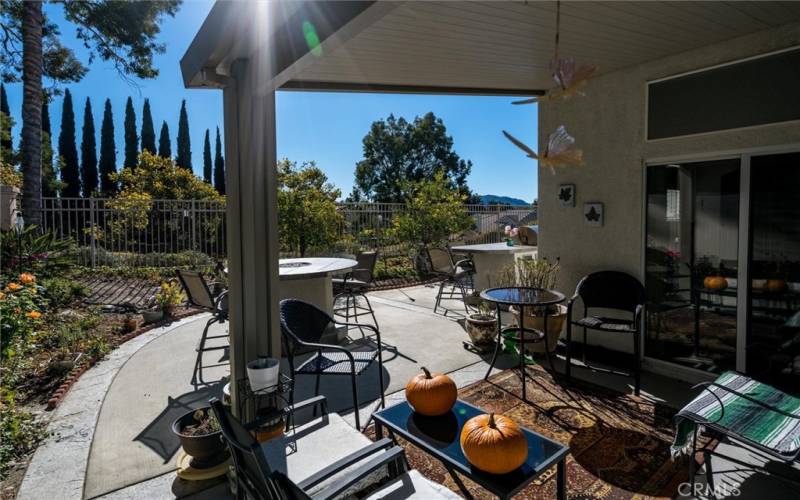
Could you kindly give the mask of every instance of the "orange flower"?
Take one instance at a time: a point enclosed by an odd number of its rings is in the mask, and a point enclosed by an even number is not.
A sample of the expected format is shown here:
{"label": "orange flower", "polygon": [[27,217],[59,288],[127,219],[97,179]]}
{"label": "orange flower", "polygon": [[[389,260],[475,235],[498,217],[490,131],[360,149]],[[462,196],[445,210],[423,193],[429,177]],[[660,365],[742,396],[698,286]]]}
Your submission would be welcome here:
{"label": "orange flower", "polygon": [[41,313],[37,311],[30,311],[25,315],[29,318],[33,319],[37,319],[41,317]]}
{"label": "orange flower", "polygon": [[4,299],[5,298],[5,294],[2,292],[0,292],[0,300]]}
{"label": "orange flower", "polygon": [[5,291],[10,292],[15,292],[21,290],[23,287],[19,284],[14,282],[10,282],[6,287]]}
{"label": "orange flower", "polygon": [[34,274],[29,273],[21,273],[19,277],[20,282],[23,284],[31,284],[35,283],[36,279]]}

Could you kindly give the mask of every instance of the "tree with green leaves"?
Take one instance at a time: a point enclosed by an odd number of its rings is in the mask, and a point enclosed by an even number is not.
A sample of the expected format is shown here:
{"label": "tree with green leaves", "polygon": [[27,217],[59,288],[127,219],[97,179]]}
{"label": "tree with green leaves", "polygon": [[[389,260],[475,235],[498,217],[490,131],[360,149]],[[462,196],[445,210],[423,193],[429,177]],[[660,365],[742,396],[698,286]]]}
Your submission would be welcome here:
{"label": "tree with green leaves", "polygon": [[206,129],[205,134],[204,140],[203,161],[203,177],[204,181],[210,184],[212,183],[212,165],[211,150],[209,133],[209,129]]}
{"label": "tree with green leaves", "polygon": [[54,158],[52,144],[52,135],[48,101],[44,99],[42,109],[42,146],[41,150],[42,160],[42,187],[42,196],[47,197],[54,197],[58,194],[61,184],[57,177],[57,173],[54,164]]}
{"label": "tree with green leaves", "polygon": [[97,189],[98,185],[97,156],[95,129],[90,99],[87,96],[84,112],[81,146],[81,170],[82,192],[84,197],[91,197]]}
{"label": "tree with green leaves", "polygon": [[188,115],[186,109],[186,103],[183,99],[180,111],[177,138],[177,153],[175,161],[178,166],[192,171],[191,150],[189,132],[189,128]]}
{"label": "tree with green leaves", "polygon": [[0,159],[9,164],[16,163],[12,160],[13,156],[13,121],[10,110],[4,85],[0,82]]}
{"label": "tree with green leaves", "polygon": [[[42,144],[41,111],[45,90],[52,94],[57,92],[59,84],[79,81],[88,70],[75,56],[72,50],[60,43],[58,26],[48,20],[42,11],[42,0],[3,0],[0,4],[0,25],[6,37],[0,47],[0,76],[6,81],[23,81],[21,164],[24,179],[23,188],[23,212],[27,221],[35,225],[40,222],[41,194],[41,150]],[[76,26],[77,36],[89,52],[90,60],[97,57],[105,61],[111,61],[121,76],[126,79],[131,75],[141,78],[155,78],[159,72],[153,65],[153,55],[165,52],[165,46],[156,42],[160,29],[159,25],[164,15],[174,16],[181,0],[164,0],[144,2],[122,2],[110,0],[85,1],[65,0],[61,3],[66,21]],[[46,90],[42,82],[45,77],[52,81],[52,86]]]}
{"label": "tree with green leaves", "polygon": [[128,97],[126,104],[124,120],[124,138],[125,142],[124,153],[124,168],[129,168],[133,169],[137,166],[139,152],[138,139],[136,127],[136,116],[131,97]]}
{"label": "tree with green leaves", "polygon": [[406,188],[424,179],[430,179],[440,171],[450,187],[466,195],[470,194],[466,180],[473,164],[469,161],[461,159],[453,150],[453,139],[448,134],[442,120],[430,112],[421,117],[416,117],[413,122],[408,122],[403,118],[396,119],[392,114],[387,119],[374,122],[369,132],[363,139],[363,159],[356,164],[354,189],[350,197],[353,201],[402,202],[409,197]]}
{"label": "tree with green leaves", "polygon": [[322,170],[313,162],[307,162],[298,167],[296,163],[283,158],[277,165],[278,179],[278,217],[280,241],[284,250],[302,256],[309,250],[326,251],[338,240],[340,226],[344,220],[343,215],[337,210],[336,201],[342,192],[330,183]]}
{"label": "tree with green leaves", "polygon": [[142,117],[141,140],[141,149],[150,151],[150,152],[155,154],[157,151],[156,147],[155,134],[149,99],[146,98],[143,105]]}
{"label": "tree with green leaves", "polygon": [[447,241],[451,235],[456,235],[469,229],[475,223],[464,207],[465,195],[452,187],[449,179],[441,172],[437,172],[431,178],[414,182],[402,188],[407,193],[406,204],[406,211],[393,218],[390,235],[398,241],[424,248],[439,245]]}
{"label": "tree with green leaves", "polygon": [[224,196],[226,193],[226,186],[225,165],[222,153],[222,148],[219,127],[216,128],[215,150],[214,171],[213,175],[214,179],[214,185],[218,192]]}
{"label": "tree with green leaves", "polygon": [[113,177],[116,173],[116,152],[114,127],[112,107],[110,99],[106,99],[101,127],[101,139],[99,165],[100,177],[100,188],[102,193],[106,196],[110,196],[116,193],[117,189],[116,182]]}
{"label": "tree with green leaves", "polygon": [[159,138],[158,155],[164,158],[171,158],[172,155],[171,150],[171,141],[169,133],[169,129],[166,121],[163,121],[160,131]]}
{"label": "tree with green leaves", "polygon": [[[71,94],[68,88],[64,92],[62,108],[61,128],[58,140],[58,149],[63,165],[61,171],[61,179],[64,185],[62,192],[63,196],[68,197],[79,197],[81,192],[81,186],[79,170],[78,155],[76,146],[75,125],[74,112]],[[41,111],[39,111],[40,119],[41,121]]]}
{"label": "tree with green leaves", "polygon": [[177,167],[172,159],[168,159],[146,152],[141,153],[138,164],[135,169],[124,168],[118,173],[114,177],[120,186],[120,195],[127,193],[136,193],[147,196],[153,199],[209,200],[221,201],[223,199],[213,187],[209,185],[189,171]]}

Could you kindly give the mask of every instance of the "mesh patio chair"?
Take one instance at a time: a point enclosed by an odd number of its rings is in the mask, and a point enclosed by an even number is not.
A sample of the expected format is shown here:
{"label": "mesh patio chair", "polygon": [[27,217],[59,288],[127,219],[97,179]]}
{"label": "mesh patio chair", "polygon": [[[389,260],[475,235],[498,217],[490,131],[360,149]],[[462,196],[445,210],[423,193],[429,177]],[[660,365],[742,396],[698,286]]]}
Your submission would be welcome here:
{"label": "mesh patio chair", "polygon": [[[342,496],[359,484],[370,483],[370,475],[374,475],[382,469],[387,469],[390,474],[396,475],[407,470],[407,463],[402,449],[394,445],[390,439],[383,439],[351,453],[296,483],[288,478],[284,473],[270,467],[269,453],[285,453],[285,446],[279,451],[274,447],[269,448],[255,439],[250,432],[216,397],[209,401],[219,424],[222,435],[230,450],[235,474],[237,499],[251,498],[261,500],[288,499],[328,499]],[[311,406],[322,406],[325,412],[325,398],[313,398],[287,409],[287,414]],[[282,463],[283,457],[272,457],[272,463]],[[324,427],[323,421],[316,427]]]}
{"label": "mesh patio chair", "polygon": [[[365,292],[372,282],[378,254],[374,251],[360,253],[355,257],[359,267],[349,272],[342,278],[333,278],[333,286],[336,293],[334,300],[334,316],[345,317],[345,322],[352,320],[357,323],[359,316],[370,315],[376,328],[378,324],[372,307]],[[345,306],[336,308],[336,304],[341,298],[345,298]],[[363,299],[365,306],[359,303],[359,299]]]}
{"label": "mesh patio chair", "polygon": [[228,320],[228,292],[224,291],[217,295],[213,295],[201,273],[187,270],[177,270],[177,276],[185,291],[190,305],[209,312],[213,315],[206,324],[197,348],[197,356],[191,381],[191,385],[206,384],[203,378],[203,353],[211,351],[228,349],[229,344],[206,347],[206,342],[211,339],[228,338],[228,334],[208,336],[208,332],[211,325],[217,322],[221,323]]}
{"label": "mesh patio chair", "polygon": [[[351,379],[356,427],[360,429],[359,408],[356,378],[364,372],[377,360],[379,376],[381,408],[385,406],[381,339],[379,330],[372,325],[352,323],[339,323],[325,312],[313,305],[296,299],[285,299],[280,302],[280,317],[283,342],[292,378],[299,374],[316,376],[315,395],[319,394],[320,379],[321,375],[349,375]],[[351,328],[365,328],[372,331],[377,345],[377,349],[361,350],[351,350],[344,346],[319,343],[328,326]],[[314,355],[296,366],[295,356],[309,351],[315,351]],[[290,394],[290,402],[294,397],[293,390]]]}
{"label": "mesh patio chair", "polygon": [[[465,258],[455,261],[449,248],[432,248],[426,249],[431,273],[442,279],[437,294],[434,309],[435,313],[443,300],[462,300],[466,313],[470,314],[467,304],[467,289],[473,288],[473,278],[475,271],[474,264],[471,259]],[[445,317],[449,309],[445,308]]]}
{"label": "mesh patio chair", "polygon": [[[644,287],[637,279],[627,273],[616,271],[599,271],[583,277],[578,284],[574,295],[567,303],[567,339],[566,362],[566,379],[571,377],[572,326],[583,327],[584,362],[587,343],[587,330],[590,329],[621,334],[630,334],[633,340],[634,366],[633,370],[634,384],[634,392],[638,396],[640,392],[640,370],[641,318],[644,310],[646,298]],[[619,311],[631,314],[631,320],[589,315],[589,309],[602,309]],[[574,303],[579,297],[583,303],[583,317],[577,320],[573,320]]]}

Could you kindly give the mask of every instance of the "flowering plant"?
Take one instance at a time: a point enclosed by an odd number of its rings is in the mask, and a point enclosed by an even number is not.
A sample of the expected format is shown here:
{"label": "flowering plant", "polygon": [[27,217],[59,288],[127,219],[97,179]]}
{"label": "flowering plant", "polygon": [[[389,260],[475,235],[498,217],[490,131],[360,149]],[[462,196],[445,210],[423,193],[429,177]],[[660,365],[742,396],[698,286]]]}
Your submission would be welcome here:
{"label": "flowering plant", "polygon": [[27,339],[33,333],[34,329],[41,318],[44,298],[38,291],[35,275],[28,273],[21,273],[16,281],[10,281],[3,287],[0,293],[0,357],[6,358],[14,354],[14,341]]}
{"label": "flowering plant", "polygon": [[511,225],[506,225],[504,231],[505,234],[507,238],[515,238],[518,236],[519,232],[518,228],[510,226]]}
{"label": "flowering plant", "polygon": [[160,306],[163,309],[167,309],[181,304],[185,298],[183,293],[179,284],[175,282],[163,282],[155,296],[156,304]]}

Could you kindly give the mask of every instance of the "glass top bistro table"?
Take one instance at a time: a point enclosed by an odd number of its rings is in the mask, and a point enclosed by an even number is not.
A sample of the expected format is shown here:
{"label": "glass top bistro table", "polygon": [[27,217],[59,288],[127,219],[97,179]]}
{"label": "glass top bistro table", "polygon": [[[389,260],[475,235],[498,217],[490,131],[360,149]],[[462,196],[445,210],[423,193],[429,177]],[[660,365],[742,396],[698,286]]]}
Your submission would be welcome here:
{"label": "glass top bistro table", "polygon": [[[516,306],[519,310],[519,325],[505,330],[518,332],[513,339],[519,346],[519,367],[522,386],[522,400],[526,401],[525,344],[543,342],[545,355],[552,371],[555,372],[550,353],[546,332],[547,328],[547,308],[552,305],[559,304],[565,300],[565,294],[552,290],[528,287],[500,287],[483,290],[480,294],[481,299],[495,304],[497,313],[498,335],[492,360],[484,379],[488,379],[497,359],[502,344],[503,330],[500,319],[500,306]],[[543,316],[543,331],[524,327],[526,308],[539,308]]]}
{"label": "glass top bistro table", "polygon": [[467,461],[460,444],[460,434],[465,422],[474,417],[487,412],[458,399],[450,412],[440,417],[428,417],[417,414],[406,401],[377,412],[373,414],[377,439],[382,439],[385,427],[393,437],[400,437],[410,442],[441,462],[467,498],[471,496],[456,473],[463,475],[502,499],[509,499],[538,477],[555,465],[557,469],[556,483],[557,499],[562,500],[566,499],[566,483],[565,460],[570,448],[522,427],[528,443],[528,456],[524,464],[512,472],[500,475],[488,473],[474,467]]}

